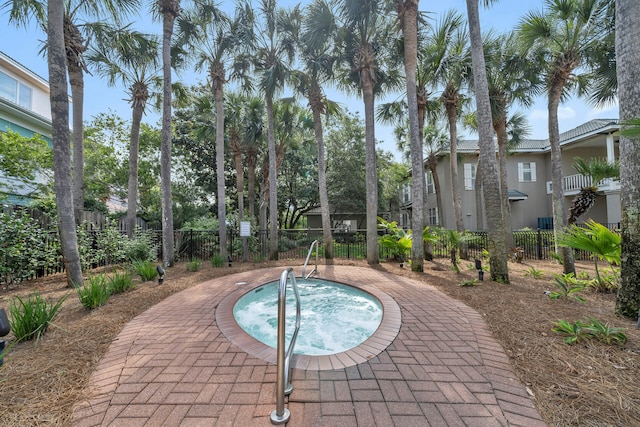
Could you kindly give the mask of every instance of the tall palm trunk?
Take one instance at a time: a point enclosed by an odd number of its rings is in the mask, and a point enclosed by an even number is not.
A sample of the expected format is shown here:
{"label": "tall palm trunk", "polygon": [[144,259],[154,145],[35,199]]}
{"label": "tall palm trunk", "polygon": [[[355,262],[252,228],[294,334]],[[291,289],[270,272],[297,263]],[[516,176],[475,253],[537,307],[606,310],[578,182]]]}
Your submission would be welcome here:
{"label": "tall palm trunk", "polygon": [[171,57],[171,41],[174,22],[179,13],[180,7],[180,0],[159,0],[159,4],[163,18],[162,56],[163,60],[163,103],[162,116],[161,169],[162,219],[162,231],[163,263],[166,268],[174,265],[174,239],[171,182],[171,101],[172,94]]}
{"label": "tall palm trunk", "polygon": [[268,205],[269,209],[269,259],[274,260],[278,260],[278,222],[277,199],[277,168],[276,147],[275,136],[274,117],[273,100],[271,96],[266,96],[266,104],[268,128],[268,149],[269,171],[269,201]]}
{"label": "tall palm trunk", "polygon": [[422,237],[424,228],[424,205],[425,187],[423,149],[419,121],[417,88],[416,84],[417,62],[417,16],[419,0],[406,0],[398,2],[399,13],[402,31],[404,38],[404,61],[407,90],[407,97],[410,127],[411,162],[413,171],[412,178],[412,199],[417,209],[413,209],[412,216],[412,235],[411,266],[412,270],[422,272],[424,268],[424,241]]}
{"label": "tall palm trunk", "polygon": [[84,209],[84,147],[83,114],[84,82],[81,67],[74,63],[68,62],[69,80],[72,95],[72,99],[73,147],[73,207],[76,224],[81,225]]}
{"label": "tall palm trunk", "polygon": [[445,99],[445,107],[448,120],[450,139],[450,168],[452,192],[453,206],[456,230],[461,233],[464,229],[462,214],[461,201],[459,189],[457,155],[457,122],[458,118],[457,111],[457,96],[454,98]]}
{"label": "tall palm trunk", "polygon": [[255,187],[256,181],[256,173],[257,153],[253,150],[249,149],[247,153],[247,169],[248,185],[247,183],[248,191],[248,215],[250,219],[255,219],[255,209],[256,191]]}
{"label": "tall palm trunk", "polygon": [[321,215],[323,234],[323,243],[325,260],[333,260],[333,241],[331,229],[330,211],[327,188],[325,150],[323,135],[323,130],[321,112],[320,108],[315,103],[312,109],[314,124],[314,130],[318,153],[318,181]]}
{"label": "tall palm trunk", "polygon": [[552,174],[552,204],[555,246],[556,253],[561,253],[563,262],[563,270],[565,274],[571,273],[575,273],[575,269],[572,248],[558,246],[558,238],[565,228],[565,219],[567,216],[566,206],[564,202],[562,183],[563,179],[562,162],[562,157],[560,143],[558,116],[558,109],[564,83],[562,82],[556,82],[551,85],[549,92],[548,109],[548,116],[549,138],[551,150]]}
{"label": "tall palm trunk", "polygon": [[83,69],[84,66],[82,56],[86,48],[83,37],[78,28],[69,18],[65,16],[64,21],[64,29],[65,45],[67,60],[67,66],[72,97],[72,113],[73,133],[72,140],[73,154],[72,158],[73,168],[72,188],[73,198],[73,205],[75,220],[77,225],[81,224],[84,208],[84,143],[83,120],[84,84]]}
{"label": "tall palm trunk", "polygon": [[504,237],[504,225],[501,206],[501,197],[493,137],[490,101],[484,56],[482,45],[478,7],[478,0],[467,0],[467,6],[476,101],[480,155],[480,161],[483,166],[483,194],[487,212],[486,216],[487,224],[488,249],[490,256],[490,266],[491,280],[503,283],[509,283],[506,247]]}
{"label": "tall palm trunk", "polygon": [[[640,138],[622,135],[620,141],[620,160],[622,225],[621,248],[621,287],[616,300],[616,314],[635,319],[640,309],[640,149]],[[640,118],[640,88],[637,84],[640,80],[640,26],[636,23],[640,22],[640,4],[635,0],[617,0],[616,5],[616,38],[616,55],[618,63],[617,70],[619,89],[620,118],[622,121]]]}
{"label": "tall palm trunk", "polygon": [[482,165],[480,155],[477,160],[476,167],[475,193],[477,226],[477,230],[483,230],[484,228],[483,214],[482,193]]}
{"label": "tall palm trunk", "polygon": [[139,103],[134,103],[132,111],[132,123],[130,137],[129,164],[128,192],[127,205],[127,215],[126,219],[127,229],[127,234],[129,238],[133,238],[135,234],[137,211],[138,181],[139,138],[141,122],[145,106]]}
{"label": "tall palm trunk", "polygon": [[507,178],[507,168],[506,161],[508,140],[507,129],[506,116],[503,115],[498,121],[494,122],[493,127],[497,136],[498,150],[499,170],[502,211],[505,228],[504,227],[505,237],[505,243],[509,251],[514,248],[513,234],[509,201]]}
{"label": "tall palm trunk", "polygon": [[54,184],[59,232],[64,264],[67,276],[67,282],[69,286],[81,286],[83,282],[82,274],[73,209],[73,200],[71,184],[71,156],[69,142],[69,132],[68,123],[69,113],[66,71],[67,70],[63,29],[64,4],[62,0],[50,0],[47,5],[48,18],[47,23],[48,63],[52,125],[52,133],[54,164]]}
{"label": "tall palm trunk", "polygon": [[[224,260],[227,258],[227,242],[225,189],[224,166],[224,100],[223,83],[219,78],[213,81],[216,113],[216,167],[217,189],[217,200],[219,231],[220,254]],[[224,68],[221,74],[219,69],[217,74],[224,76]],[[241,220],[244,211],[240,210],[239,213]],[[239,199],[242,195],[239,192]]]}
{"label": "tall palm trunk", "polygon": [[366,170],[365,174],[366,184],[366,208],[367,262],[372,265],[379,263],[379,255],[377,233],[377,210],[378,202],[377,161],[375,145],[374,93],[373,90],[374,84],[368,70],[364,70],[361,74],[365,116],[365,164]]}

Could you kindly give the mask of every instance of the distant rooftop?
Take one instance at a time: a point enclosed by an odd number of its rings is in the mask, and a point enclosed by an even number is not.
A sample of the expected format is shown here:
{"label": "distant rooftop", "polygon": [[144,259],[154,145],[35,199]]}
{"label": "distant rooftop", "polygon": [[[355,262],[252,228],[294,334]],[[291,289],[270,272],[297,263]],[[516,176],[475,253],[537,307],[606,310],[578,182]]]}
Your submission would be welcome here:
{"label": "distant rooftop", "polygon": [[[608,133],[617,130],[619,126],[619,119],[593,119],[577,127],[561,133],[560,136],[560,144],[567,143],[588,135],[595,135],[604,132]],[[550,149],[550,144],[549,139],[525,139],[512,151],[519,152],[528,152],[545,151]],[[479,149],[478,144],[478,140],[458,140],[457,151],[469,153],[475,152]]]}

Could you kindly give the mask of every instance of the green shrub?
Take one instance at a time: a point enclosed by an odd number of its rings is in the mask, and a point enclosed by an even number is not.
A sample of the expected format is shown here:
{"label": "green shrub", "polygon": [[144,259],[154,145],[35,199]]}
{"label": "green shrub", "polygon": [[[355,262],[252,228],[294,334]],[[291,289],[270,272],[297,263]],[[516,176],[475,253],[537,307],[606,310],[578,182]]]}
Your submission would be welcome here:
{"label": "green shrub", "polygon": [[602,272],[600,276],[600,281],[596,278],[592,280],[588,281],[587,286],[588,288],[597,292],[606,293],[617,293],[620,288],[620,282],[619,269],[612,267],[609,273]]}
{"label": "green shrub", "polygon": [[133,267],[135,271],[140,277],[143,282],[154,280],[157,276],[158,272],[155,265],[149,261],[145,260],[146,261],[136,261],[132,263]]}
{"label": "green shrub", "polygon": [[124,246],[125,258],[131,262],[140,261],[155,261],[157,258],[157,246],[154,242],[152,234],[148,232],[137,230],[136,233],[135,238],[127,240]]}
{"label": "green shrub", "polygon": [[124,262],[126,259],[126,253],[125,249],[128,242],[127,236],[119,231],[115,222],[115,221],[108,220],[104,229],[96,234],[96,244],[99,249],[99,254],[98,255],[101,261],[103,261],[108,265],[120,263]]}
{"label": "green shrub", "polygon": [[221,255],[217,254],[212,257],[210,261],[213,268],[214,267],[221,267],[223,266],[225,261],[223,257]]}
{"label": "green shrub", "polygon": [[199,270],[201,263],[201,261],[197,259],[192,259],[191,261],[187,262],[186,266],[186,270],[192,272],[196,272]]}
{"label": "green shrub", "polygon": [[109,288],[113,294],[122,293],[135,288],[131,274],[125,271],[121,272],[115,271],[112,275],[107,278]]}
{"label": "green shrub", "polygon": [[581,281],[575,278],[573,273],[559,275],[554,273],[554,283],[558,290],[548,294],[553,301],[561,298],[566,300],[570,297],[580,302],[585,302],[585,299],[578,293],[585,290],[585,284]]}
{"label": "green shrub", "polygon": [[82,287],[77,288],[77,293],[80,301],[83,306],[88,309],[92,309],[104,305],[108,300],[111,295],[111,290],[103,273],[95,276],[89,277]]}
{"label": "green shrub", "polygon": [[43,230],[37,222],[29,215],[18,211],[11,216],[0,211],[0,283],[13,283],[28,279],[34,276],[37,270],[58,264],[59,258],[59,243],[56,234]]}
{"label": "green shrub", "polygon": [[459,285],[461,287],[471,287],[476,286],[480,284],[479,280],[476,278],[472,278],[474,279],[470,279],[462,281]]}
{"label": "green shrub", "polygon": [[555,322],[552,331],[565,334],[564,342],[568,344],[574,344],[586,339],[590,339],[595,338],[607,344],[624,344],[627,340],[627,336],[623,333],[624,328],[618,328],[612,327],[594,318],[590,318],[587,322],[580,320],[575,321],[573,324],[561,319]]}
{"label": "green shrub", "polygon": [[534,266],[530,266],[530,268],[524,272],[524,275],[527,276],[537,279],[543,279],[544,277],[544,272],[540,270],[537,270]]}
{"label": "green shrub", "polygon": [[11,320],[11,327],[17,342],[35,339],[37,341],[46,331],[48,327],[56,316],[62,304],[67,296],[60,298],[56,303],[44,301],[39,294],[35,294],[24,300],[17,296],[14,301],[10,302],[9,312]]}

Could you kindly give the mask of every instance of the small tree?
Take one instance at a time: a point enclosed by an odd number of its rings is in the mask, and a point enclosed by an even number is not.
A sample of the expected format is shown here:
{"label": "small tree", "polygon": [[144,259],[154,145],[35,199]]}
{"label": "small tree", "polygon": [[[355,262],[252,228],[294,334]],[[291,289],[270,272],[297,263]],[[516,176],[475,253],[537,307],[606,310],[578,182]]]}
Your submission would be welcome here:
{"label": "small tree", "polygon": [[598,193],[598,184],[603,180],[609,178],[619,178],[620,174],[620,166],[618,162],[610,163],[605,159],[593,158],[588,161],[576,156],[572,165],[576,171],[590,179],[590,183],[582,188],[579,193],[573,200],[570,209],[569,216],[567,221],[568,225],[574,224],[580,216],[584,215],[595,203]]}
{"label": "small tree", "polygon": [[598,259],[605,260],[611,264],[620,264],[621,258],[621,236],[603,225],[591,220],[586,223],[586,228],[579,227],[575,225],[571,225],[566,231],[559,236],[558,241],[559,245],[572,248],[578,250],[583,250],[591,253],[594,260],[597,281],[599,286],[603,286],[603,280],[599,273],[598,264]]}

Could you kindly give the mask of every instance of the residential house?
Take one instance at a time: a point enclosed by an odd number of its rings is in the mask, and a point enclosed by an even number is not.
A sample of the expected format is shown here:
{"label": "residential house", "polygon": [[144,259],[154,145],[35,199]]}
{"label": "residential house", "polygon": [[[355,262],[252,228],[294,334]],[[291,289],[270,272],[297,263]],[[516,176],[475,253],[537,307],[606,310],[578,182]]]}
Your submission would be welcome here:
{"label": "residential house", "polygon": [[[31,137],[39,133],[50,145],[52,132],[51,113],[50,109],[49,86],[47,81],[2,52],[0,52],[0,132],[5,132],[10,129],[26,137]],[[7,195],[2,202],[6,204],[17,205],[26,205],[31,201],[36,189],[35,183],[22,182],[0,175],[0,193]]]}
{"label": "residential house", "polygon": [[[513,229],[532,228],[552,228],[552,185],[550,144],[548,140],[525,140],[510,152],[507,158],[507,179]],[[567,209],[571,204],[572,200],[589,181],[587,177],[578,174],[572,166],[575,156],[586,160],[593,158],[604,158],[611,162],[618,160],[619,152],[618,119],[596,119],[585,123],[560,135],[563,166],[563,190]],[[464,228],[470,230],[483,229],[485,207],[481,197],[476,197],[476,171],[479,152],[477,140],[464,140],[458,142],[459,185]],[[431,172],[425,169],[427,193],[425,207],[427,224],[455,229],[455,220],[453,210],[449,153],[442,152],[436,169],[441,189],[443,223],[439,223],[439,215]],[[606,180],[598,184],[600,194],[594,206],[577,222],[583,222],[589,219],[605,224],[614,225],[620,222],[620,186],[618,180]],[[404,213],[402,217],[402,225],[409,228],[412,208],[410,187],[403,188]],[[480,209],[475,208],[480,200]]]}

